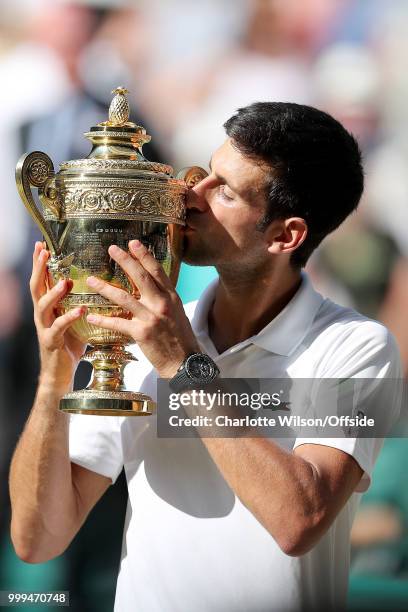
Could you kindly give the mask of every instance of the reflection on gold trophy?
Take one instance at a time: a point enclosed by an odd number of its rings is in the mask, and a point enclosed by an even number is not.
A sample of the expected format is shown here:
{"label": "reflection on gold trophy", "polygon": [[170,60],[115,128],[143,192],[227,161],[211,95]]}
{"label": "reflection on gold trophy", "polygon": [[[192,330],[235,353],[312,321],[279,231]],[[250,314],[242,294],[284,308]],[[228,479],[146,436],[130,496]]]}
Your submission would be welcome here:
{"label": "reflection on gold trophy", "polygon": [[[89,314],[95,313],[109,316],[129,318],[130,313],[90,290],[86,283],[87,276],[95,275],[138,296],[137,288],[132,286],[124,272],[109,256],[108,249],[113,243],[126,250],[131,239],[139,239],[163,266],[175,286],[178,277],[181,253],[181,230],[185,217],[185,200],[187,189],[206,176],[206,171],[197,167],[185,169],[175,179],[171,166],[147,161],[142,154],[142,145],[151,140],[144,129],[129,121],[129,105],[124,88],[117,88],[109,110],[109,120],[92,128],[85,135],[93,146],[88,158],[61,163],[59,172],[55,174],[52,161],[44,152],[27,153],[19,160],[16,170],[17,187],[24,204],[42,232],[50,253],[49,266],[49,281],[52,286],[62,278],[71,278],[74,286],[60,304],[61,313],[80,306],[86,306]],[[125,390],[122,371],[128,362],[136,358],[124,348],[134,341],[117,332],[106,330],[88,323],[85,315],[73,324],[72,331],[80,341],[90,345],[83,358],[93,365],[92,380],[86,389],[69,393],[61,400],[60,409],[70,413],[125,416],[132,415],[150,415],[154,409],[154,403],[148,395]],[[36,206],[30,187],[37,187],[41,208]]]}

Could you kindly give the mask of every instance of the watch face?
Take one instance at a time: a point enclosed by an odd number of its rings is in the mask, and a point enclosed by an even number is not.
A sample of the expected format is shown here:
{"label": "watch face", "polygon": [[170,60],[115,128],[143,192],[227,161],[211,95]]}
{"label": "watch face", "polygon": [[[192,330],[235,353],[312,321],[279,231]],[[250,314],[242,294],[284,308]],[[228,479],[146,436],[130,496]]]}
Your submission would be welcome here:
{"label": "watch face", "polygon": [[215,373],[215,369],[213,361],[206,355],[199,354],[195,354],[188,358],[185,366],[187,374],[190,378],[197,382],[202,382],[211,381],[214,377]]}

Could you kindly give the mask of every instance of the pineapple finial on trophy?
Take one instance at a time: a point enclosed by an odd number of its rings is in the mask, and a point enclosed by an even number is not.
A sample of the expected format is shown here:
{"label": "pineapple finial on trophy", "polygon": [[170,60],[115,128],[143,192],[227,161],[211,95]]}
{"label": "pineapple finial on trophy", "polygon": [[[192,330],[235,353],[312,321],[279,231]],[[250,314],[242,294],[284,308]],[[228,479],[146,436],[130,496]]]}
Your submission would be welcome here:
{"label": "pineapple finial on trophy", "polygon": [[129,121],[130,113],[130,108],[128,100],[126,96],[129,92],[126,88],[119,86],[111,92],[114,96],[110,104],[109,111],[109,120],[98,124],[99,126],[116,127],[136,127],[136,125]]}
{"label": "pineapple finial on trophy", "polygon": [[123,126],[129,121],[130,111],[129,103],[125,94],[129,93],[127,89],[120,86],[113,90],[111,93],[115,95],[110,105],[109,110],[109,122],[111,125],[116,127]]}

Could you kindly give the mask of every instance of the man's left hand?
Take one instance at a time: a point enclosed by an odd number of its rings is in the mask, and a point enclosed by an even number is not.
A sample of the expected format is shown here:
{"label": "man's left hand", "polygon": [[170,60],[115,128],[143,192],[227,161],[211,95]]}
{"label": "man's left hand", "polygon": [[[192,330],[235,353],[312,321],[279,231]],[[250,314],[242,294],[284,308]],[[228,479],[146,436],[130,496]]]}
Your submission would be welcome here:
{"label": "man's left hand", "polygon": [[144,354],[162,378],[172,378],[186,357],[195,352],[200,352],[200,348],[194,334],[179,297],[161,265],[137,239],[129,242],[129,254],[113,244],[109,249],[109,254],[122,268],[132,283],[140,291],[140,300],[135,296],[96,277],[88,277],[87,282],[90,287],[131,314],[131,319],[96,315],[94,314],[86,316],[88,321],[103,328],[116,331],[132,338],[140,347]]}

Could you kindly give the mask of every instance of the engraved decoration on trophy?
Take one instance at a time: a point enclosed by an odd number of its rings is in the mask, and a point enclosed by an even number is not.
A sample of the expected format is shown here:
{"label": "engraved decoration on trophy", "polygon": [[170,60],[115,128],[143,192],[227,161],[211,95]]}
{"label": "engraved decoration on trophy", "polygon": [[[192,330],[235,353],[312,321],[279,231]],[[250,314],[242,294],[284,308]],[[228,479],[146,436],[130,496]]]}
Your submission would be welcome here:
{"label": "engraved decoration on trophy", "polygon": [[[119,333],[90,324],[85,315],[94,313],[108,316],[130,318],[130,313],[91,290],[86,283],[87,276],[97,276],[138,296],[138,289],[131,284],[123,271],[109,256],[108,249],[113,243],[127,250],[129,240],[139,239],[159,261],[175,287],[180,267],[182,243],[181,229],[185,222],[185,201],[187,190],[208,174],[203,169],[196,167],[184,169],[174,178],[172,166],[147,161],[143,155],[142,146],[151,140],[144,128],[129,121],[129,104],[126,96],[127,90],[121,86],[112,92],[114,96],[109,109],[109,120],[91,128],[84,136],[93,144],[87,159],[72,160],[61,163],[59,172],[55,173],[52,161],[45,153],[36,151],[22,156],[16,167],[16,182],[19,193],[26,208],[42,232],[50,253],[48,268],[50,286],[62,278],[72,278],[72,289],[61,302],[59,308],[61,314],[79,306],[87,306],[87,313],[74,323],[71,330],[80,341],[89,345],[83,359],[93,365],[92,378],[87,388],[69,393],[61,400],[60,409],[70,413],[122,416],[151,414],[155,406],[151,398],[145,394],[124,389],[123,374],[126,364],[136,358],[125,348],[134,341]],[[36,206],[31,187],[37,188],[41,206]]]}

